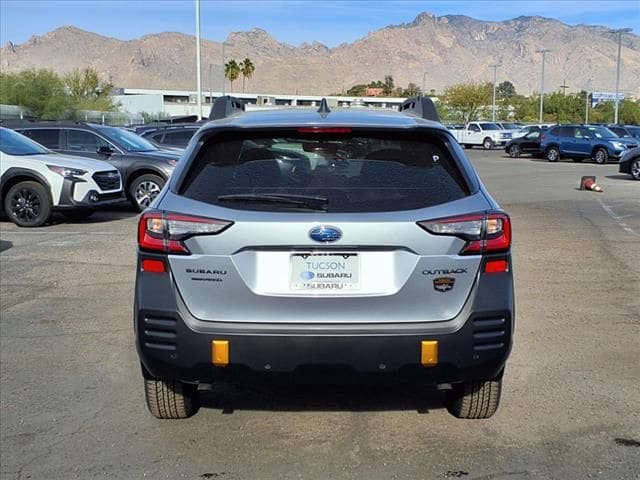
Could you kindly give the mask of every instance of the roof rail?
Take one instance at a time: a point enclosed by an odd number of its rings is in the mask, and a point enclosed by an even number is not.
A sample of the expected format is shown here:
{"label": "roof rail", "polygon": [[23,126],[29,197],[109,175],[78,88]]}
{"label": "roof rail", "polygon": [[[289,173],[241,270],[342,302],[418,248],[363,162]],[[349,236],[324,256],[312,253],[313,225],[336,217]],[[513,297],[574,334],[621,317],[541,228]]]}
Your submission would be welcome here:
{"label": "roof rail", "polygon": [[221,119],[236,114],[241,113],[245,111],[245,104],[239,99],[235,97],[226,95],[228,96],[223,96],[216,99],[211,108],[208,120],[214,120]]}
{"label": "roof rail", "polygon": [[409,98],[402,103],[399,108],[400,112],[416,115],[424,119],[434,121],[440,123],[440,119],[433,101],[429,98],[421,96]]}

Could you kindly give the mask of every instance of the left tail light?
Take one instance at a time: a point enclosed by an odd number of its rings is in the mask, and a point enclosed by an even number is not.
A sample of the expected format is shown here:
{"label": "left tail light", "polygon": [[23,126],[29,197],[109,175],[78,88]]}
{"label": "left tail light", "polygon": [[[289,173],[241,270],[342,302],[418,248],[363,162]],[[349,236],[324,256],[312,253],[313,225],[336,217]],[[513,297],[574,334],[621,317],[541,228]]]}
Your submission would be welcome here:
{"label": "left tail light", "polygon": [[190,237],[204,235],[217,235],[233,224],[233,222],[203,217],[193,216],[161,211],[150,211],[143,213],[140,217],[138,227],[138,244],[140,249],[144,251],[172,254],[191,254],[184,242]]}
{"label": "left tail light", "polygon": [[467,242],[460,252],[461,255],[471,255],[487,253],[496,253],[508,251],[511,245],[511,225],[509,216],[501,212],[489,212],[457,217],[453,217],[429,221],[417,222],[420,226],[430,233],[436,235],[456,236]]}

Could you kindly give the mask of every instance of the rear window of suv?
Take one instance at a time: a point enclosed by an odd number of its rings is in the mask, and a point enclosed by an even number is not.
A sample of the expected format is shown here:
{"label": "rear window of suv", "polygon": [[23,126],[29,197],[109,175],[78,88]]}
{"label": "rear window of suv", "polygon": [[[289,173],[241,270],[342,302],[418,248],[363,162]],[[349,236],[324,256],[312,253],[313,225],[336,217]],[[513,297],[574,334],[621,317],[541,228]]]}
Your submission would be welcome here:
{"label": "rear window of suv", "polygon": [[434,133],[319,133],[300,133],[295,130],[270,135],[260,134],[226,133],[222,139],[213,138],[205,142],[189,169],[179,190],[180,195],[196,200],[229,208],[249,210],[288,211],[296,210],[295,206],[284,203],[260,201],[263,196],[275,195],[325,200],[323,211],[340,213],[397,211],[424,208],[460,199],[469,195],[469,189],[454,159],[452,149],[447,136]]}

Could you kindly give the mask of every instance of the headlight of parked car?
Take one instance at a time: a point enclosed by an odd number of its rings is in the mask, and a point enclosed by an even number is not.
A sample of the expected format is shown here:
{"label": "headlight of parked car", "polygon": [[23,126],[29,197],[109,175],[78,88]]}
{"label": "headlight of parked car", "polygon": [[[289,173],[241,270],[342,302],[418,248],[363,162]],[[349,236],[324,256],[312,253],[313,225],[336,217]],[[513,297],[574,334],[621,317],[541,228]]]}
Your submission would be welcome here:
{"label": "headlight of parked car", "polygon": [[72,178],[79,177],[87,173],[87,171],[68,167],[57,166],[47,165],[50,170],[60,175],[65,178]]}
{"label": "headlight of parked car", "polygon": [[617,149],[625,149],[626,147],[626,145],[620,142],[614,141],[612,141],[610,142],[613,147]]}

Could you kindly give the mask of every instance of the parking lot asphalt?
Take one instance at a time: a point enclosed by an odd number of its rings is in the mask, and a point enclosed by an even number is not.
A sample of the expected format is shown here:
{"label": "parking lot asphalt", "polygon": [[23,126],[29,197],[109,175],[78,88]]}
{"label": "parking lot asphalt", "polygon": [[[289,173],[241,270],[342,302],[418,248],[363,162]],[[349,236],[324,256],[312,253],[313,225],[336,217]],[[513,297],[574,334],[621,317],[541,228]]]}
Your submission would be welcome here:
{"label": "parking lot asphalt", "polygon": [[[470,150],[469,155],[492,194],[513,217],[517,318],[514,349],[507,367],[501,407],[491,420],[459,421],[443,410],[438,392],[410,387],[349,387],[339,386],[221,387],[205,394],[204,407],[196,416],[184,421],[156,421],[146,410],[133,336],[132,308],[137,215],[127,209],[99,212],[82,223],[57,223],[41,229],[19,229],[4,219],[0,223],[0,458],[2,479],[138,478],[299,479],[640,479],[640,184],[617,172],[617,165],[562,162],[554,164],[525,157],[511,160],[500,151]],[[605,193],[577,191],[581,175],[595,175]]]}

